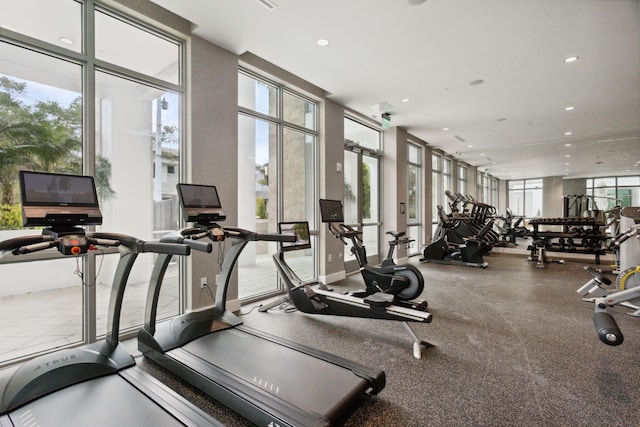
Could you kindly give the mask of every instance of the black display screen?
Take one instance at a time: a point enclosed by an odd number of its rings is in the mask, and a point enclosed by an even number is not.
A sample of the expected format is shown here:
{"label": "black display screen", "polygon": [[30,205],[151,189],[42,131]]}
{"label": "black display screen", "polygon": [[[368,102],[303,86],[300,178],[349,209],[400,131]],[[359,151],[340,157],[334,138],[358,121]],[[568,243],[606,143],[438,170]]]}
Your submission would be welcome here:
{"label": "black display screen", "polygon": [[183,208],[221,208],[221,205],[216,187],[211,185],[179,184],[177,186]]}
{"label": "black display screen", "polygon": [[320,205],[321,217],[322,222],[328,223],[329,222],[336,222],[340,223],[344,222],[344,219],[342,206],[342,202],[338,200],[334,200],[320,199],[319,201]]}
{"label": "black display screen", "polygon": [[310,249],[311,247],[310,235],[308,222],[304,221],[300,221],[296,222],[282,222],[278,224],[280,234],[287,235],[294,235],[296,238],[295,242],[280,242],[281,250],[284,251],[288,251],[304,249]]}
{"label": "black display screen", "polygon": [[89,176],[70,175],[27,171],[20,171],[20,175],[21,197],[23,206],[57,206],[80,207],[98,207],[98,200],[93,177]]}

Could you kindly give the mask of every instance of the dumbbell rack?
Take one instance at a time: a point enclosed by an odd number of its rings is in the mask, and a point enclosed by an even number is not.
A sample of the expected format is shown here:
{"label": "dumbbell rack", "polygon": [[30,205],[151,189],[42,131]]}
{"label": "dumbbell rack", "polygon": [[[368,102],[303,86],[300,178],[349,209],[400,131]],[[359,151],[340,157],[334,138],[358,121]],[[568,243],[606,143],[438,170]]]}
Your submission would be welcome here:
{"label": "dumbbell rack", "polygon": [[[609,238],[600,228],[606,224],[597,222],[595,218],[591,217],[562,217],[560,218],[533,218],[528,222],[533,228],[532,238],[534,243],[526,249],[531,251],[531,257],[535,258],[539,247],[543,243],[547,251],[559,252],[589,254],[594,254],[596,264],[600,264],[600,256],[606,253],[602,243]],[[563,231],[540,231],[539,225],[559,225],[563,227]]]}

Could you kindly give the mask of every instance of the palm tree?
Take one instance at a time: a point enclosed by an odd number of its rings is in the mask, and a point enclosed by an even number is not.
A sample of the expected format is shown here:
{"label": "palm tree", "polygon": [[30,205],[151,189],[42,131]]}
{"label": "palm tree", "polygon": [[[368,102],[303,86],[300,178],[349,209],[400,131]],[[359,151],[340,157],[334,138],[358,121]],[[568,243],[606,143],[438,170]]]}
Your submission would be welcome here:
{"label": "palm tree", "polygon": [[82,170],[81,151],[82,146],[81,137],[81,106],[79,97],[68,108],[64,108],[55,101],[37,102],[30,116],[29,124],[32,130],[29,146],[24,148],[28,158],[23,166],[27,169],[41,171],[79,174]]}

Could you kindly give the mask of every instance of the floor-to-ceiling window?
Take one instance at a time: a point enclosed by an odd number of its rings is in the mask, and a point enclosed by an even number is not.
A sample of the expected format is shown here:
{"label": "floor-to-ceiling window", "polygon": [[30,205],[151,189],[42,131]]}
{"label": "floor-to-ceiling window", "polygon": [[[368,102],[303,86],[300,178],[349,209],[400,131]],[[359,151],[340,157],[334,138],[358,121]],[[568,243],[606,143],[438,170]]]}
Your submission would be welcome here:
{"label": "floor-to-ceiling window", "polygon": [[452,190],[452,160],[444,157],[442,159],[442,181],[443,191]]}
{"label": "floor-to-ceiling window", "polygon": [[490,198],[488,204],[493,205],[491,206],[497,207],[499,201],[498,190],[498,179],[491,176],[490,181]]}
{"label": "floor-to-ceiling window", "polygon": [[[318,135],[317,103],[288,88],[241,69],[239,76],[239,95],[238,196],[239,211],[238,226],[262,233],[277,233],[279,221],[309,221],[311,228],[315,228],[316,196],[316,143]],[[271,256],[277,251],[277,244],[272,242],[257,242],[246,246],[239,260],[239,299],[246,301],[267,295],[281,290]],[[299,276],[309,278],[315,275],[315,258],[312,251],[294,253],[296,270]],[[316,248],[315,237],[312,237],[312,247]]]}
{"label": "floor-to-ceiling window", "polygon": [[419,254],[422,247],[422,228],[423,224],[422,213],[422,193],[423,189],[422,176],[423,173],[422,162],[423,151],[421,146],[413,143],[408,143],[407,147],[408,169],[408,198],[407,215],[408,227],[407,234],[416,241],[412,245],[408,250],[408,256]]}
{"label": "floor-to-ceiling window", "polygon": [[432,212],[432,220],[431,218],[432,225],[431,236],[433,236],[439,222],[438,205],[447,211],[447,207],[445,204],[446,198],[444,190],[442,174],[443,166],[443,157],[441,154],[433,152],[432,157]]}
{"label": "floor-to-ceiling window", "polygon": [[[183,74],[183,43],[179,40],[90,0],[13,1],[0,0],[0,141],[0,178],[2,190],[2,211],[12,212],[0,218],[0,240],[13,236],[42,231],[21,229],[16,183],[18,169],[91,175],[95,177],[103,219],[101,230],[130,234],[143,239],[155,239],[167,230],[178,227],[178,213],[175,201],[175,184],[183,172],[181,163]],[[13,264],[14,258],[4,257],[0,269],[4,281],[0,294],[0,364],[56,348],[96,340],[106,331],[108,297],[117,254],[93,252],[82,258],[63,258],[45,254],[34,255],[35,262]],[[137,262],[127,288],[120,329],[133,329],[141,324],[152,255],[143,255]],[[161,317],[178,313],[182,307],[178,263],[170,269],[164,289]]]}
{"label": "floor-to-ceiling window", "polygon": [[[627,207],[640,205],[640,176],[621,176],[619,177],[605,177],[589,179],[586,180],[586,194],[592,196],[597,204],[597,209],[604,210],[609,210],[616,206]],[[595,209],[595,207],[590,208]]]}
{"label": "floor-to-ceiling window", "polygon": [[467,194],[467,167],[463,165],[459,164],[458,163],[457,185],[457,192],[462,194],[465,195]]}
{"label": "floor-to-ceiling window", "polygon": [[[379,259],[380,226],[379,209],[379,179],[380,175],[381,135],[380,131],[346,116],[344,122],[345,141],[344,180],[344,208],[345,222],[353,226],[363,232],[363,239],[369,261],[375,264]],[[357,266],[349,248],[345,247],[344,257],[347,273],[356,270]]]}
{"label": "floor-to-ceiling window", "polygon": [[523,215],[526,217],[540,217],[542,213],[543,187],[543,183],[542,179],[529,179],[525,180],[515,180],[509,181],[508,189],[509,197],[509,209],[516,215]]}

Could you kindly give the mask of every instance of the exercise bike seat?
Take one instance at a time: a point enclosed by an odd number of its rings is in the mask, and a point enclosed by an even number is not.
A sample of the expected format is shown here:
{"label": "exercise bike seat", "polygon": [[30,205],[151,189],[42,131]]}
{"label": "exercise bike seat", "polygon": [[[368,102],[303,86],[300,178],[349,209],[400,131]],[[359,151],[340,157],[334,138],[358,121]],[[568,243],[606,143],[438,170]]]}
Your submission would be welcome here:
{"label": "exercise bike seat", "polygon": [[387,307],[392,304],[394,299],[394,295],[381,292],[377,292],[364,298],[364,302],[368,304],[373,308],[383,308]]}
{"label": "exercise bike seat", "polygon": [[395,238],[397,240],[401,237],[405,235],[405,232],[403,231],[398,232],[396,231],[387,231],[386,234],[388,234]]}

